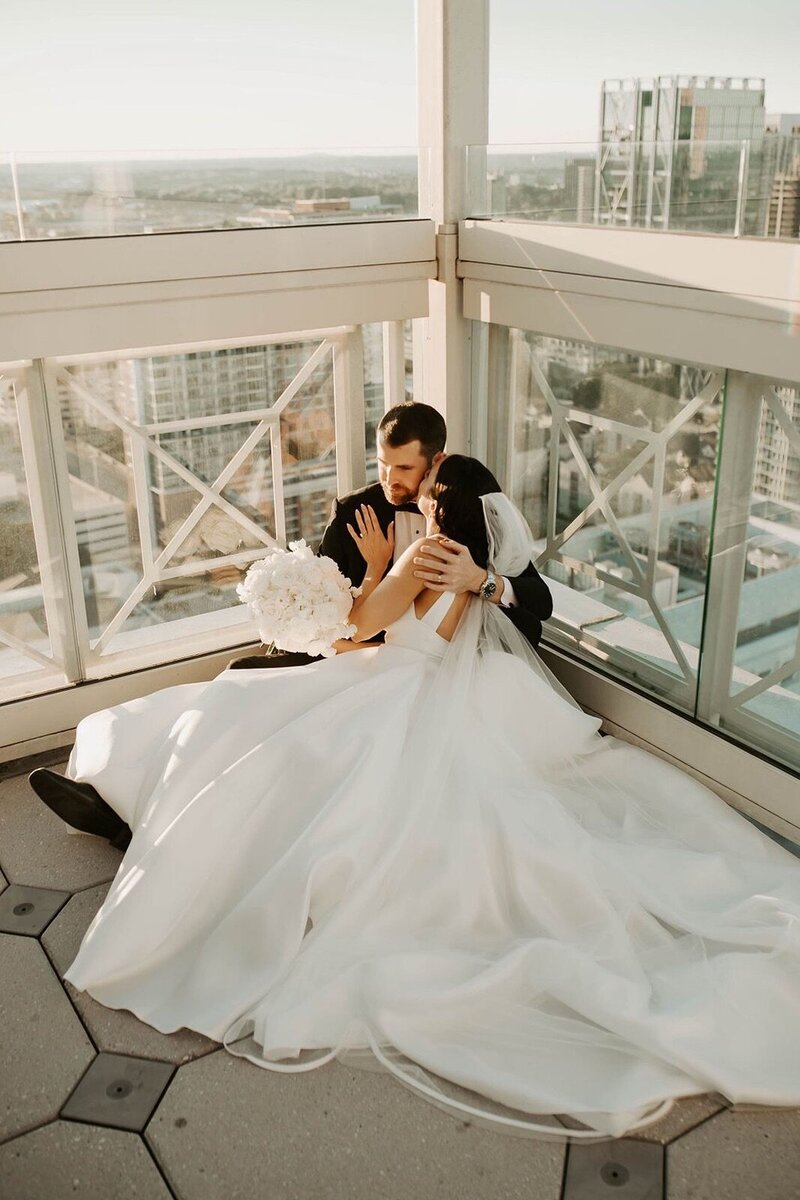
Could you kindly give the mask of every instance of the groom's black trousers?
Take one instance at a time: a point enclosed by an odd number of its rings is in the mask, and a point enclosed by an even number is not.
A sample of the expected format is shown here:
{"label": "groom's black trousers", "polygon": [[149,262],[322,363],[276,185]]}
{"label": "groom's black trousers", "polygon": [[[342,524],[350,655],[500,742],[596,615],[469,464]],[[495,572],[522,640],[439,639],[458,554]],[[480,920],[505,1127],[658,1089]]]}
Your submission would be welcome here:
{"label": "groom's black trousers", "polygon": [[319,657],[313,657],[303,653],[289,652],[282,652],[278,654],[269,655],[265,653],[245,656],[232,660],[227,666],[231,669],[261,669],[277,667],[289,667],[305,665],[314,662],[319,661]]}

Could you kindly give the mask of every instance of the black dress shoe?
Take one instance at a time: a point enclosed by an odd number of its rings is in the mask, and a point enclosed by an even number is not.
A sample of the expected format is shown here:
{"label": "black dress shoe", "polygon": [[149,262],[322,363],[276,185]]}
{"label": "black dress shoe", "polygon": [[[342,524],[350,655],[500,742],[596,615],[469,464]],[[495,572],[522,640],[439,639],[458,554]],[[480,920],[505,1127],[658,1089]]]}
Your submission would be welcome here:
{"label": "black dress shoe", "polygon": [[39,798],[66,823],[77,830],[107,838],[115,848],[124,850],[130,842],[131,832],[128,826],[104,800],[92,785],[71,780],[48,769],[38,768],[29,775],[29,782]]}

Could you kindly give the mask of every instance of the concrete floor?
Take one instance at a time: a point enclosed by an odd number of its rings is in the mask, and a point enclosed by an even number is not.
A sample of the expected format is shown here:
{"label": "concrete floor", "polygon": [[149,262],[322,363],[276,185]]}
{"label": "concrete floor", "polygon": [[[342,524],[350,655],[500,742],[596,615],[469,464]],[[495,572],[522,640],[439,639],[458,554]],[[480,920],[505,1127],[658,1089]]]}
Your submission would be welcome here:
{"label": "concrete floor", "polygon": [[26,763],[0,781],[0,926],[11,932],[0,932],[0,1200],[123,1200],[167,1200],[329,1200],[333,1198],[506,1200],[662,1200],[795,1200],[800,1194],[800,1110],[731,1108],[719,1095],[680,1101],[668,1117],[635,1137],[571,1146],[510,1136],[450,1117],[418,1099],[386,1074],[353,1069],[336,1062],[307,1074],[280,1076],[234,1058],[208,1039],[189,1031],[164,1036],[126,1013],[107,1009],[61,980],[118,867],[122,855],[100,839],[72,834],[30,791]]}

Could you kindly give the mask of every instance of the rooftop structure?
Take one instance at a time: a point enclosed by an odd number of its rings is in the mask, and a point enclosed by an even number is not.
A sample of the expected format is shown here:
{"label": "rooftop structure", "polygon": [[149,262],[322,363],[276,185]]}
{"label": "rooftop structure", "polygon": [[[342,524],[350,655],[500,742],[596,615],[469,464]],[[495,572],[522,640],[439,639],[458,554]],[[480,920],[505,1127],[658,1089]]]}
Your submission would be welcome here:
{"label": "rooftop structure", "polygon": [[[343,1067],[284,1081],[229,1061],[215,1045],[184,1031],[160,1036],[126,1014],[102,1009],[63,984],[63,973],[118,867],[119,855],[95,840],[69,836],[31,794],[24,779],[34,760],[64,766],[77,723],[86,713],[169,686],[209,679],[259,641],[234,589],[251,562],[276,543],[318,538],[332,499],[375,478],[374,431],[383,409],[409,396],[437,405],[448,419],[449,447],[483,457],[527,516],[556,605],[540,651],[545,662],[606,728],[677,763],[790,848],[800,839],[800,667],[797,656],[800,525],[800,330],[796,234],[783,232],[793,193],[793,121],[764,116],[764,81],[680,76],[603,85],[604,209],[588,212],[600,164],[591,148],[475,174],[501,199],[522,187],[553,195],[558,219],[498,221],[470,208],[462,186],[466,149],[486,167],[488,46],[484,4],[459,0],[457,21],[451,4],[419,5],[419,159],[380,164],[398,199],[364,167],[350,190],[309,162],[290,188],[247,188],[235,159],[222,198],[219,169],[163,164],[97,177],[79,163],[53,199],[52,175],[20,168],[3,208],[0,398],[0,789],[0,989],[8,1042],[5,1124],[0,1132],[0,1190],[59,1200],[65,1179],[81,1200],[108,1199],[121,1181],[142,1196],[257,1195],[267,1161],[287,1199],[299,1174],[319,1193],[407,1197],[408,1188],[466,1197],[515,1191],[568,1200],[582,1178],[622,1163],[638,1190],[671,1200],[781,1196],[797,1167],[798,1113],[738,1111],[711,1094],[682,1101],[668,1119],[613,1152],[505,1139],[421,1107],[387,1079]],[[751,225],[745,200],[765,194],[776,202]],[[753,145],[772,138],[775,156],[753,157]],[[564,182],[578,223],[564,216]],[[718,132],[729,158],[713,157]]]}
{"label": "rooftop structure", "polygon": [[[602,85],[600,116],[600,165],[595,215],[598,222],[613,225],[633,225],[665,229],[678,227],[727,230],[737,211],[726,194],[713,195],[722,163],[732,156],[737,159],[742,142],[752,150],[760,145],[765,131],[765,81],[760,79],[695,76],[662,76],[650,79],[606,80]],[[710,173],[709,156],[719,162]],[[757,228],[759,219],[751,212],[750,218]]]}

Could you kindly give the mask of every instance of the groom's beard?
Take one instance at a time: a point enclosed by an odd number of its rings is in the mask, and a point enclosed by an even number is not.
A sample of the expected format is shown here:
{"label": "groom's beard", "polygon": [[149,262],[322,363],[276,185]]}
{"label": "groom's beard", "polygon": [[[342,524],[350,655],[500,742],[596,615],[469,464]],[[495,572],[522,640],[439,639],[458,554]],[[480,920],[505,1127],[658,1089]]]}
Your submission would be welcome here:
{"label": "groom's beard", "polygon": [[394,506],[399,506],[407,504],[415,504],[417,499],[417,493],[407,488],[395,485],[394,487],[390,488],[385,485],[381,485],[386,499]]}

